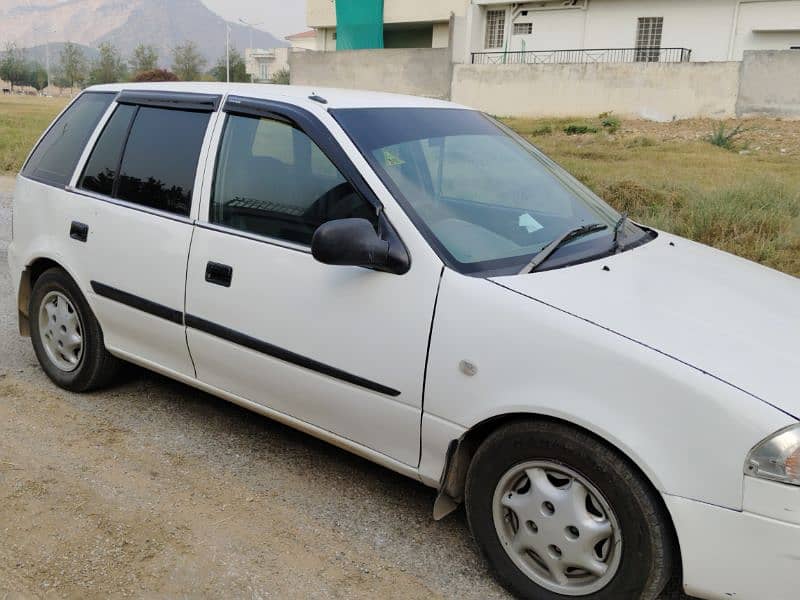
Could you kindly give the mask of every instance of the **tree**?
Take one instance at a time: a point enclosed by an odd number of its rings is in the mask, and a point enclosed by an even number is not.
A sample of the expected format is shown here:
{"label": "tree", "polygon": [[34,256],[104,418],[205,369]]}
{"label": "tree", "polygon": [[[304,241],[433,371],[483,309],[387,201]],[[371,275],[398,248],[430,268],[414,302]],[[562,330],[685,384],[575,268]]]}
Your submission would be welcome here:
{"label": "tree", "polygon": [[173,50],[173,64],[172,69],[179,79],[185,81],[192,81],[200,79],[202,71],[207,63],[206,59],[200,54],[195,43],[187,40],[184,44],[176,46]]}
{"label": "tree", "polygon": [[176,74],[164,69],[151,69],[153,70],[144,71],[137,74],[132,80],[136,82],[153,82],[174,81],[178,81]]}
{"label": "tree", "polygon": [[127,68],[119,52],[114,45],[109,42],[103,42],[98,46],[99,53],[99,57],[94,61],[90,76],[91,84],[115,83],[124,80],[127,75]]}
{"label": "tree", "polygon": [[80,47],[68,41],[64,45],[60,53],[58,82],[65,87],[72,87],[83,84],[86,78],[87,65],[85,56]]}
{"label": "tree", "polygon": [[134,50],[129,62],[132,72],[136,75],[146,72],[156,70],[158,66],[159,55],[157,49],[151,45],[145,45],[140,43]]}
{"label": "tree", "polygon": [[[230,82],[249,82],[252,80],[246,70],[246,64],[244,58],[233,46],[230,50]],[[226,81],[227,76],[226,59],[224,55],[218,59],[217,63],[211,70],[211,75],[218,81]]]}
{"label": "tree", "polygon": [[48,85],[48,75],[46,70],[39,62],[32,62],[27,64],[27,84],[35,88],[39,93]]}
{"label": "tree", "polygon": [[22,85],[26,84],[29,73],[22,50],[18,48],[14,42],[8,43],[0,56],[0,79],[8,80],[13,91],[14,85]]}

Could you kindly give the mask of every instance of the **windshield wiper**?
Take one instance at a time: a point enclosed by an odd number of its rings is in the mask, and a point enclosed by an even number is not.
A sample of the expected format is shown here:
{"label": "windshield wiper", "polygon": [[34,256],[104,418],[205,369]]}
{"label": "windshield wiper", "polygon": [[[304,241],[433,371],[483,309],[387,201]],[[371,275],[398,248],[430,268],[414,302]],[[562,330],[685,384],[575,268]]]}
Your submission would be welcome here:
{"label": "windshield wiper", "polygon": [[614,228],[614,234],[612,252],[616,254],[622,252],[624,249],[622,242],[621,234],[625,227],[629,219],[627,211],[621,214],[621,215]]}
{"label": "windshield wiper", "polygon": [[536,270],[542,264],[555,252],[565,244],[581,237],[603,230],[608,229],[608,226],[600,223],[593,223],[595,224],[584,225],[573,229],[561,235],[550,243],[534,256],[532,260],[519,272],[520,275],[524,274],[528,274]]}

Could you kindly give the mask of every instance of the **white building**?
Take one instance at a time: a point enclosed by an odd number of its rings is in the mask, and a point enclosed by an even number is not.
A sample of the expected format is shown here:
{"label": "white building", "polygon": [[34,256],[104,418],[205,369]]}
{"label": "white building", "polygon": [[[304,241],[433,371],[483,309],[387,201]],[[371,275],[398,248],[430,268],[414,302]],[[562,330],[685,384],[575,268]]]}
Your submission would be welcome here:
{"label": "white building", "polygon": [[298,50],[317,50],[317,32],[312,29],[306,31],[290,35],[284,38],[284,39],[288,41],[293,49]]}
{"label": "white building", "polygon": [[[384,0],[384,47],[451,47],[456,62],[504,62],[515,60],[520,62],[653,61],[675,60],[714,61],[741,60],[744,50],[800,48],[800,0],[545,0],[513,3],[501,0]],[[336,20],[334,3],[329,0],[307,0],[308,25],[317,31],[316,49],[335,50]],[[624,52],[590,53],[585,50],[628,50]],[[540,52],[544,54],[508,55],[509,52]],[[573,53],[547,51],[582,51]]]}
{"label": "white building", "polygon": [[288,57],[291,49],[286,47],[281,48],[263,49],[249,48],[245,49],[245,57],[246,73],[251,76],[251,81],[255,83],[260,83],[267,82],[278,72],[284,69],[288,70],[289,66]]}

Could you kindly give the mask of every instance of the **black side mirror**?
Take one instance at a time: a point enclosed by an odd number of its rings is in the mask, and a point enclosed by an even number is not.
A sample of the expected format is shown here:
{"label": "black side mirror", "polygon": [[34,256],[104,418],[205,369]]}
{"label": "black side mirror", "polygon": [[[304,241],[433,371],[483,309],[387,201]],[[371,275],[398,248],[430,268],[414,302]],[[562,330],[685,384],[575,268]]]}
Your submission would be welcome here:
{"label": "black side mirror", "polygon": [[347,218],[327,222],[318,227],[313,236],[311,248],[313,257],[321,263],[333,265],[360,266],[397,274],[402,274],[408,271],[410,264],[407,252],[398,238],[392,233],[387,240],[381,239],[370,222],[362,218]]}

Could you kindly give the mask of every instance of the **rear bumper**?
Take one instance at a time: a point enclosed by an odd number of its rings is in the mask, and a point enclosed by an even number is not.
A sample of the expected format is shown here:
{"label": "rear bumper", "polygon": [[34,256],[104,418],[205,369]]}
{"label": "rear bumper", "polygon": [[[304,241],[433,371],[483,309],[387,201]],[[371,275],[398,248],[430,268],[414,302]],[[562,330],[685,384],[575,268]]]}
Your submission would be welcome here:
{"label": "rear bumper", "polygon": [[795,600],[800,597],[800,489],[767,482],[749,482],[745,487],[745,511],[736,511],[673,496],[663,496],[676,527],[682,554],[684,585],[687,594],[708,600]]}
{"label": "rear bumper", "polygon": [[9,270],[9,275],[12,282],[14,293],[14,298],[18,298],[19,296],[20,277],[22,269],[19,263],[19,259],[14,242],[12,241],[9,245],[7,251],[7,258]]}

